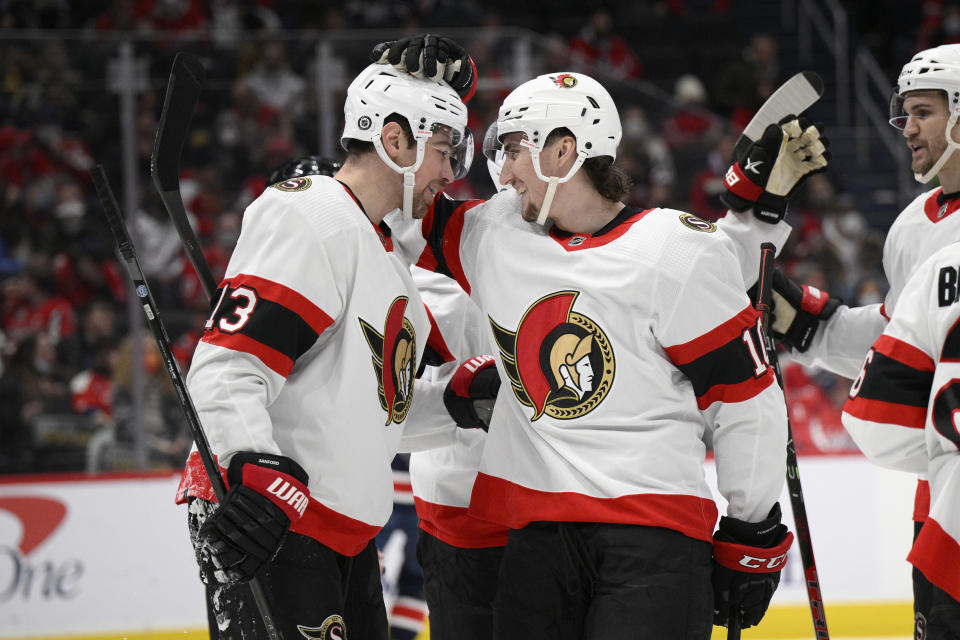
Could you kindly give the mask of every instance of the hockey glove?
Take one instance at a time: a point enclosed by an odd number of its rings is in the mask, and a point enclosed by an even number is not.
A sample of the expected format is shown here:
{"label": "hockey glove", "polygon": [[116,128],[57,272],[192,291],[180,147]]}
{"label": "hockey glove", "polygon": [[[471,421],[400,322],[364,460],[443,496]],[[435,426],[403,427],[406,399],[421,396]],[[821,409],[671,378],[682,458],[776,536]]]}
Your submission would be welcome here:
{"label": "hockey glove", "polygon": [[719,197],[727,207],[736,211],[744,211],[752,206],[755,216],[760,220],[775,224],[784,217],[789,199],[804,178],[826,169],[830,159],[829,140],[822,135],[823,125],[812,125],[803,117],[787,116],[781,123],[768,125],[760,139],[749,146],[742,157],[735,158],[725,175],[724,184],[726,190]]}
{"label": "hockey glove", "polygon": [[235,453],[229,465],[227,477],[230,488],[222,503],[199,529],[198,540],[209,554],[216,569],[213,576],[217,582],[224,584],[244,583],[254,577],[275,555],[292,523],[302,516],[309,502],[308,475],[294,460],[281,456],[248,452]]}
{"label": "hockey glove", "polygon": [[799,352],[805,352],[809,348],[821,322],[829,319],[840,305],[842,301],[826,292],[807,285],[799,285],[788,277],[779,269],[775,269],[772,281],[772,302],[770,324],[771,332],[774,338]]}
{"label": "hockey glove", "polygon": [[475,94],[477,78],[476,66],[463,48],[451,39],[431,34],[424,34],[381,43],[375,46],[371,53],[371,62],[391,65],[399,71],[421,78],[425,77],[438,81],[444,81],[458,93],[465,104]]}
{"label": "hockey glove", "polygon": [[462,428],[480,428],[487,432],[495,401],[501,384],[493,356],[481,355],[470,359],[460,365],[446,386],[443,398],[446,409],[457,425]]}
{"label": "hockey glove", "polygon": [[713,543],[714,561],[712,581],[714,592],[714,625],[727,626],[731,612],[739,612],[742,628],[754,626],[760,622],[779,583],[780,573],[786,562],[787,552],[793,541],[793,535],[781,522],[781,510],[778,502],[771,510],[766,519],[758,523],[750,523],[725,516],[721,518]]}

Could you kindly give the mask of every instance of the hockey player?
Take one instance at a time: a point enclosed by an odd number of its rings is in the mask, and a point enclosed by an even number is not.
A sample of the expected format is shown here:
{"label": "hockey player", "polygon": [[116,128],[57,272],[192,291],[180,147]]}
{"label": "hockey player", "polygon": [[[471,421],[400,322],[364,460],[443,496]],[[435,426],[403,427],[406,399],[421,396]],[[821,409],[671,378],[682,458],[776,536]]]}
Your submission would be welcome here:
{"label": "hockey player", "polygon": [[[960,45],[945,45],[919,52],[902,68],[890,107],[890,123],[902,131],[912,157],[912,167],[916,180],[925,184],[937,176],[941,186],[919,195],[896,218],[886,237],[883,253],[883,268],[890,287],[883,303],[854,308],[843,305],[826,292],[793,283],[781,274],[774,278],[774,318],[771,325],[774,334],[791,349],[794,360],[809,366],[818,366],[852,379],[857,377],[864,355],[883,330],[899,303],[907,282],[919,264],[942,247],[960,240],[960,165],[958,119],[960,115]],[[858,445],[869,458],[885,466],[897,466],[901,451],[858,430],[857,423],[847,428]],[[913,574],[915,621],[918,637],[922,639],[930,604],[930,584],[916,569]],[[915,534],[919,532],[930,504],[930,494],[926,479],[918,482],[914,508]],[[847,408],[850,415],[857,416],[858,404]]]}
{"label": "hockey player", "polygon": [[[746,626],[759,623],[775,588],[792,536],[780,522],[779,496],[784,477],[785,413],[782,395],[758,347],[757,316],[746,297],[741,259],[728,235],[690,213],[664,209],[639,210],[620,203],[626,180],[612,165],[621,133],[618,113],[608,93],[594,80],[578,72],[543,75],[518,87],[503,103],[491,139],[505,157],[500,180],[514,188],[485,202],[456,202],[438,197],[417,231],[423,251],[419,265],[453,276],[480,307],[487,321],[487,338],[506,388],[500,391],[472,495],[470,514],[510,528],[499,577],[494,624],[495,638],[633,637],[639,627],[665,638],[709,638],[712,620],[725,625],[732,613]],[[720,487],[730,506],[714,535],[717,511],[703,477],[704,429],[713,431]],[[776,165],[793,152],[778,142],[771,150]],[[790,188],[814,167],[796,168]],[[532,221],[553,221],[549,231]],[[758,559],[743,565],[744,553]]]}
{"label": "hockey player", "polygon": [[[589,181],[581,181],[576,188],[570,186],[571,195],[583,195],[583,187],[592,183],[592,192],[598,194],[596,183],[607,183],[602,189],[605,194],[609,194],[617,186],[610,187],[611,182],[615,184],[620,180],[620,189],[615,195],[598,198],[599,201],[606,201],[607,210],[616,209],[609,217],[616,219],[608,225],[613,231],[599,243],[594,244],[588,236],[578,235],[567,238],[571,247],[577,247],[585,242],[589,242],[585,249],[612,242],[629,230],[640,216],[616,215],[617,210],[624,215],[623,205],[616,202],[622,194],[623,183],[609,167],[613,157],[619,137],[603,140],[602,133],[613,133],[613,121],[619,133],[619,120],[606,92],[597,85],[597,95],[605,96],[603,110],[590,94],[584,95],[579,91],[566,91],[577,85],[578,77],[592,83],[591,90],[596,83],[586,77],[569,74],[558,74],[551,78],[551,82],[562,89],[557,96],[558,100],[554,105],[545,104],[542,100],[531,99],[529,95],[514,96],[516,100],[512,117],[524,119],[535,129],[537,124],[542,125],[543,136],[535,137],[536,144],[527,145],[537,150],[537,144],[542,144],[547,132],[553,128],[550,121],[543,116],[548,109],[558,125],[573,121],[583,125],[599,113],[604,113],[603,124],[591,131],[588,126],[578,128],[579,134],[585,138],[579,151],[580,158],[573,169],[566,172],[566,177],[549,180],[555,183],[565,182],[574,176],[581,163],[587,158],[593,155],[607,155],[603,152],[610,152],[610,159],[595,158],[586,161],[587,173],[592,174]],[[458,279],[463,286],[465,280],[472,282],[465,270],[465,266],[457,259],[453,265],[448,260],[448,254],[456,255],[460,237],[466,237],[470,232],[476,241],[482,243],[488,239],[490,244],[484,243],[483,252],[499,245],[500,234],[517,235],[514,242],[524,246],[518,250],[518,246],[512,246],[512,252],[501,253],[494,250],[489,256],[493,261],[505,263],[510,260],[510,256],[522,252],[526,257],[529,251],[526,246],[532,239],[523,237],[524,232],[531,232],[531,228],[520,221],[521,207],[514,194],[514,202],[502,199],[512,197],[508,195],[499,196],[482,206],[477,203],[451,203],[442,199],[435,202],[433,212],[427,216],[423,230],[423,235],[431,238],[432,251],[426,252],[422,264],[447,273],[459,274]],[[555,341],[547,354],[541,350],[540,360],[542,365],[545,358],[548,362],[541,373],[548,379],[552,379],[555,388],[549,390],[545,404],[560,407],[567,406],[578,401],[587,406],[585,413],[592,410],[597,403],[595,390],[600,389],[603,396],[609,389],[610,380],[605,377],[601,377],[602,370],[598,370],[598,366],[602,366],[602,361],[595,366],[594,360],[598,358],[598,351],[593,347],[594,341],[588,330],[585,336],[581,332],[573,331],[552,337]],[[714,576],[717,589],[717,620],[725,624],[732,612],[740,613],[742,621],[748,624],[755,624],[760,618],[771,596],[777,580],[776,570],[767,575],[754,576],[747,578],[744,574],[718,566]],[[526,617],[524,608],[529,607],[530,601],[525,599],[532,595],[526,591],[539,592],[540,583],[532,590],[530,581],[523,582],[510,586],[511,591],[509,596],[498,595],[498,603],[513,611],[512,616],[516,616],[516,620],[505,620],[502,614],[498,623],[498,633],[505,634],[511,629],[520,636],[531,634],[535,637],[564,637],[559,629],[564,628],[575,636],[580,632],[569,624],[570,620],[565,617],[571,602],[556,597],[556,591],[545,599],[551,603],[545,607],[541,607],[528,626],[514,625]],[[790,145],[782,145],[779,137],[769,149],[770,166],[776,166],[779,171],[765,173],[764,183],[768,182],[775,193],[787,194],[803,176],[826,163],[823,153],[824,149],[822,145],[818,146],[816,138],[820,132],[814,131],[802,140],[790,138]],[[511,506],[512,500],[501,500],[502,496],[495,496],[486,507],[500,513],[486,515],[500,524],[510,523],[512,516],[502,510]],[[670,623],[654,616],[650,611],[642,608],[643,628],[653,628],[669,637],[673,637],[676,633],[671,634]],[[501,458],[501,466],[515,465],[524,468],[532,462],[537,465],[541,463],[540,457],[536,455],[528,462],[523,455],[519,461],[509,456],[512,451],[510,445],[501,448],[494,457]],[[749,266],[744,273],[755,275],[759,242],[757,242],[752,254],[753,259],[744,260],[743,255],[750,256],[751,252],[749,243],[737,245],[742,262],[749,262]],[[781,543],[784,532],[773,521],[779,522],[779,518],[770,518],[769,527],[759,527],[774,540],[780,536]],[[516,361],[504,353],[503,360],[508,371],[513,371],[511,379],[514,383],[514,389],[523,384],[515,371]],[[400,59],[398,52],[403,50],[404,42],[390,43],[391,54],[388,59],[385,53],[382,61],[397,64]],[[724,548],[725,532],[729,527],[738,528],[733,520],[725,518],[721,527],[724,531],[717,534],[717,548]],[[502,297],[507,290],[496,290],[495,278],[485,282],[491,287],[487,294],[490,300],[495,297]],[[581,198],[579,202],[572,202],[572,206],[566,210],[592,213],[590,205],[597,202],[589,202],[585,210],[583,206],[585,201]],[[567,563],[567,567],[573,574],[584,569],[589,570],[596,568],[589,562],[585,565]],[[495,221],[489,225],[483,224],[495,202],[500,202]],[[711,598],[706,598],[706,623],[699,629],[709,634],[710,602]],[[628,627],[636,623],[638,611],[632,611],[624,620],[624,626]],[[569,514],[575,512],[578,517],[589,517],[596,514],[582,513],[574,505],[564,510]],[[473,492],[474,504],[470,506],[473,512],[477,500],[479,483],[483,481],[485,475],[481,473]],[[543,338],[536,330],[531,332],[524,332],[524,340]],[[515,576],[506,577],[501,575],[501,587],[511,584],[515,580]],[[486,252],[484,260],[472,263],[485,274],[491,273],[482,267],[486,262]],[[472,577],[469,573],[460,577],[456,582],[470,584]],[[688,630],[692,637],[698,637],[697,625],[695,620]],[[531,217],[547,218],[548,205],[541,208],[539,214]],[[694,226],[702,222],[690,216],[682,218]],[[601,632],[605,635],[616,632],[611,627],[605,625]],[[782,135],[782,141],[787,142],[788,138],[779,127],[774,127],[778,135]],[[555,190],[557,185],[548,185],[546,199],[549,203],[551,190]],[[512,290],[515,277],[507,276],[502,282],[510,281]],[[579,611],[573,613],[574,619],[584,613],[585,609],[581,607]],[[542,317],[528,324],[534,326],[543,323]],[[609,603],[609,599],[606,603],[596,603],[597,611]],[[715,228],[707,223],[703,223],[707,228],[707,232],[712,232]],[[528,496],[517,496],[521,502],[528,502]],[[512,566],[512,562],[505,558],[504,567]],[[570,273],[565,272],[557,277],[573,277]],[[543,344],[526,347],[534,351]],[[724,561],[730,560],[721,553],[717,556]],[[670,616],[661,609],[659,613],[665,618]],[[452,230],[453,238],[445,238],[446,234]],[[472,243],[469,248],[471,255],[476,247]],[[518,396],[521,403],[529,405],[529,399],[525,401]],[[471,256],[475,259],[481,254],[479,248],[476,254]],[[533,416],[535,420],[545,417],[541,414]],[[738,533],[749,536],[749,531],[743,530]],[[514,346],[521,344],[521,339],[517,337]],[[491,445],[496,431],[491,430]],[[744,229],[739,227],[737,233],[743,235]],[[628,496],[623,502],[628,503],[633,496]],[[543,76],[541,82],[547,83],[547,76]],[[515,595],[522,595],[525,597],[514,600]],[[451,575],[451,585],[455,572],[448,571]],[[536,264],[535,259],[531,257],[528,262]],[[519,152],[507,149],[507,154]],[[571,563],[576,555],[567,558]],[[540,560],[532,560],[531,564],[537,564]],[[534,235],[533,242],[537,242],[536,238],[540,233]],[[779,561],[768,567],[779,566]],[[594,124],[600,123],[601,119],[595,119]],[[590,598],[585,598],[579,604],[586,602]],[[767,194],[762,186],[759,191]],[[587,221],[569,220],[574,223]],[[672,523],[673,528],[678,527],[677,523]],[[624,243],[620,242],[618,247],[622,248]],[[728,250],[734,248],[727,243]],[[497,413],[493,424],[497,424]],[[548,502],[550,498],[544,498],[543,502]],[[743,226],[734,224],[727,227]],[[675,599],[675,595],[665,599]],[[590,429],[589,421],[585,428]],[[470,292],[469,285],[464,288]],[[578,417],[583,414],[578,414],[571,417]],[[708,566],[706,575],[710,575]],[[785,239],[785,232],[780,239]],[[489,323],[494,323],[492,316]],[[529,365],[529,358],[524,358]],[[569,168],[574,161],[570,160]],[[784,162],[785,158],[792,162]],[[430,222],[430,230],[426,224]],[[529,286],[532,282],[524,282]],[[380,52],[385,48],[381,45]],[[510,543],[507,548],[509,555]],[[621,400],[627,396],[621,395]],[[503,637],[513,637],[508,634]],[[497,335],[496,328],[493,335]],[[606,210],[601,215],[606,215]]]}
{"label": "hockey player", "polygon": [[876,443],[866,451],[872,460],[906,471],[928,475],[931,508],[907,558],[931,584],[924,619],[919,619],[915,637],[941,640],[960,638],[960,501],[960,440],[954,415],[960,406],[960,277],[960,243],[955,242],[941,249],[915,269],[904,288],[888,325],[866,356],[864,367],[855,381],[843,412],[843,424],[861,440]]}
{"label": "hockey player", "polygon": [[457,93],[444,83],[411,77],[381,66],[370,66],[348,87],[342,143],[349,156],[335,177],[301,176],[274,184],[246,209],[241,233],[192,364],[188,383],[212,450],[223,468],[230,492],[218,506],[195,451],[189,458],[176,498],[189,504],[189,525],[207,594],[211,638],[267,637],[244,583],[256,576],[261,582],[278,628],[284,637],[385,638],[387,631],[377,555],[372,539],[391,513],[393,489],[390,462],[403,436],[415,443],[448,442],[454,430],[442,407],[441,394],[414,380],[432,329],[406,265],[393,255],[390,231],[381,221],[387,212],[401,206],[406,216],[422,217],[436,194],[469,165],[466,111]]}

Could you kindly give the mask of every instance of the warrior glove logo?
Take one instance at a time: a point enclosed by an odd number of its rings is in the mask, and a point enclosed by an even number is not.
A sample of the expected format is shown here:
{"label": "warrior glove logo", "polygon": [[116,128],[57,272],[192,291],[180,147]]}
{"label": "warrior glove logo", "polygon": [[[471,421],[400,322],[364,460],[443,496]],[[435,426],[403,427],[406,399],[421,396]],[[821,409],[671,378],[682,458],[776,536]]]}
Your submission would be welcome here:
{"label": "warrior glove logo", "polygon": [[556,419],[574,419],[589,413],[604,400],[613,382],[615,366],[612,348],[604,332],[589,318],[571,310],[579,292],[561,291],[543,297],[527,309],[516,331],[511,331],[489,319],[513,391],[519,402],[534,409],[533,422],[545,414]]}
{"label": "warrior glove logo", "polygon": [[379,333],[373,326],[361,319],[359,321],[365,338],[372,353],[372,362],[378,382],[378,392],[381,406],[387,413],[386,427],[392,422],[401,423],[409,411],[411,404],[416,367],[416,342],[415,331],[411,322],[403,315],[408,301],[408,297],[398,297],[392,302],[385,321],[383,334]]}

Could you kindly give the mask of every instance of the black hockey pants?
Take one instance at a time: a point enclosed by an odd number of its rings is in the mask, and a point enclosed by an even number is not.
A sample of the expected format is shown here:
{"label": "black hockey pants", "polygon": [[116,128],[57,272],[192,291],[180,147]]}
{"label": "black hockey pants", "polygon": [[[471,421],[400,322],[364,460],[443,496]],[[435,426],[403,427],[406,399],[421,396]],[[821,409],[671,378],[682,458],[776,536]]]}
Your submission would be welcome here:
{"label": "black hockey pants", "polygon": [[469,549],[452,546],[419,529],[418,534],[417,558],[423,570],[425,593],[429,614],[431,640],[491,640],[493,636],[493,605],[501,559],[505,548],[499,547]]}
{"label": "black hockey pants", "polygon": [[612,524],[535,522],[522,529],[510,531],[502,562],[494,612],[494,639],[499,640],[705,640],[711,637],[713,610],[711,544],[665,528]]}
{"label": "black hockey pants", "polygon": [[[308,638],[319,640],[388,640],[388,627],[380,579],[378,552],[372,540],[357,556],[350,557],[339,554],[311,538],[289,532],[278,553],[264,571],[258,576],[276,624],[285,640]],[[211,640],[263,640],[268,637],[247,585],[223,587],[211,582],[206,588],[208,619]],[[212,562],[196,544],[197,532],[206,516],[217,505],[192,498],[187,521],[202,576],[212,574]]]}

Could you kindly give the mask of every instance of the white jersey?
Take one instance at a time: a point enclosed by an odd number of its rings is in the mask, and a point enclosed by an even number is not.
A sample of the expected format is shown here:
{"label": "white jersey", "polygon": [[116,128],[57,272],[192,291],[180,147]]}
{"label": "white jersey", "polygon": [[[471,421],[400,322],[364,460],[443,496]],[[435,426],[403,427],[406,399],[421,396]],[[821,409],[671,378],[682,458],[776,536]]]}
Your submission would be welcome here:
{"label": "white jersey", "polygon": [[495,354],[502,384],[469,510],[477,516],[516,529],[534,520],[611,522],[668,527],[705,541],[711,538],[717,514],[703,471],[705,429],[713,429],[720,492],[729,500],[728,515],[750,521],[763,520],[779,496],[785,473],[786,416],[783,395],[763,357],[757,332],[757,316],[745,293],[744,279],[733,243],[717,226],[681,211],[625,209],[599,233],[568,235],[522,221],[518,195],[510,189],[485,202],[459,203],[438,198],[422,223],[422,234],[431,244],[420,259],[420,266],[452,275],[471,296],[485,315],[488,354]]}
{"label": "white jersey", "polygon": [[868,352],[863,370],[851,390],[851,396],[844,408],[843,423],[870,458],[879,464],[907,471],[928,473],[930,494],[929,514],[908,558],[933,583],[960,601],[960,501],[960,439],[954,418],[960,399],[960,244],[954,243],[937,252],[919,267],[901,290],[896,309],[885,331]]}
{"label": "white jersey", "polygon": [[[368,220],[358,202],[344,185],[329,177],[298,177],[270,187],[245,210],[241,233],[189,372],[188,385],[212,450],[224,468],[236,451],[255,451],[287,456],[298,462],[309,475],[310,506],[291,530],[310,536],[338,552],[349,555],[359,552],[386,522],[392,510],[393,485],[390,465],[406,425],[412,422],[421,400],[413,401],[414,377],[432,327],[406,265],[392,254],[390,237]],[[182,501],[188,495],[214,499],[197,454],[193,451],[177,496]],[[438,394],[432,412],[439,413]]]}
{"label": "white jersey", "polygon": [[793,352],[792,357],[802,364],[824,368],[845,377],[855,378],[863,361],[863,356],[880,334],[894,311],[909,279],[918,265],[941,248],[960,239],[960,199],[941,199],[942,189],[938,188],[926,192],[917,197],[900,213],[888,231],[883,248],[883,268],[890,287],[883,303],[854,308],[841,305],[827,323],[822,323],[810,347],[805,353]]}
{"label": "white jersey", "polygon": [[[480,548],[505,545],[508,528],[469,516],[468,509],[487,434],[478,429],[457,429],[455,444],[411,454],[409,467],[410,479],[421,529],[448,544],[463,548]],[[487,353],[486,324],[480,311],[456,282],[445,276],[412,266],[413,278],[425,303],[434,317],[454,360],[439,367],[428,367],[423,377],[444,388],[460,363],[474,356]]]}

